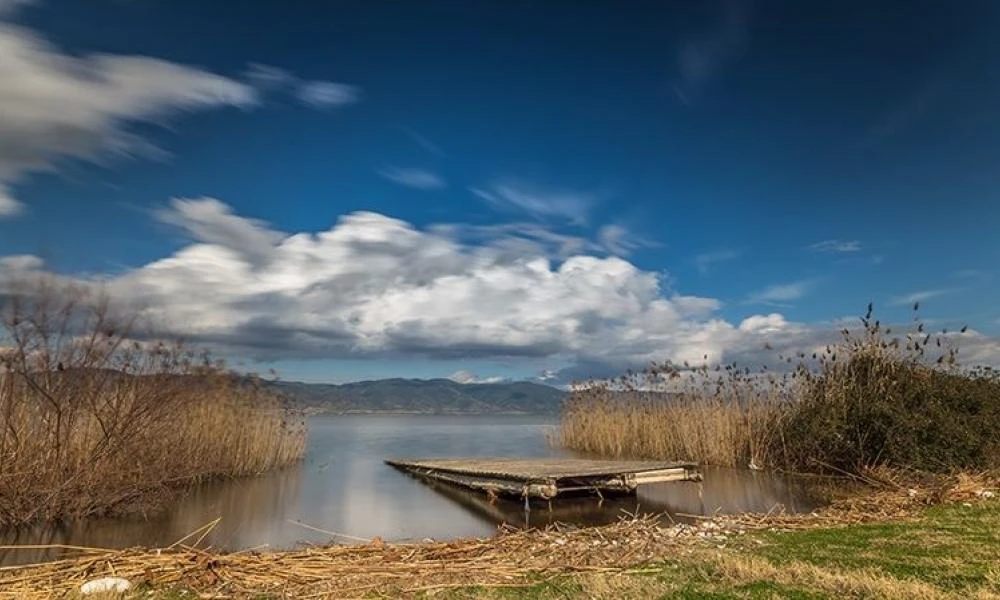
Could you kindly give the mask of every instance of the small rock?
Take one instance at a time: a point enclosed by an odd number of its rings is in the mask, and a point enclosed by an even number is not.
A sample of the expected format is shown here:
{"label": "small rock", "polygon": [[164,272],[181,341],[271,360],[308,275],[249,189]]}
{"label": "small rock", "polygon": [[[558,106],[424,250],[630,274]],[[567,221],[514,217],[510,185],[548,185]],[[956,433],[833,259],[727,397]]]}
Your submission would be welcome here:
{"label": "small rock", "polygon": [[981,490],[976,493],[977,497],[985,499],[990,499],[995,498],[996,494],[989,490]]}
{"label": "small rock", "polygon": [[966,502],[962,504],[962,506],[968,508],[972,508],[972,504],[970,503]]}
{"label": "small rock", "polygon": [[907,490],[907,495],[911,498],[913,498],[917,496],[918,492],[917,490],[911,488]]}
{"label": "small rock", "polygon": [[131,588],[131,583],[126,579],[115,577],[106,577],[89,581],[81,585],[80,592],[83,595],[88,595],[102,593],[111,593],[109,592],[123,593],[127,591]]}

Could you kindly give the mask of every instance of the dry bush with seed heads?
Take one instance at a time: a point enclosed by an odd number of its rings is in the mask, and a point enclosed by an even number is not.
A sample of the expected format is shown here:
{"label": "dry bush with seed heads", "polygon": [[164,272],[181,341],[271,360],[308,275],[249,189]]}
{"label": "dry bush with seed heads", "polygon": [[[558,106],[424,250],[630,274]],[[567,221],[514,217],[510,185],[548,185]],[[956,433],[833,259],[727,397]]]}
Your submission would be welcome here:
{"label": "dry bush with seed heads", "polygon": [[945,331],[930,335],[916,316],[914,331],[897,337],[873,318],[873,308],[870,304],[859,333],[844,328],[841,341],[815,354],[777,357],[792,370],[776,373],[764,367],[754,372],[734,364],[691,368],[664,363],[608,381],[599,381],[575,386],[562,412],[561,441],[569,448],[611,456],[693,460],[719,466],[775,468],[805,472],[859,473],[874,467],[885,466],[941,472],[957,469],[983,469],[1000,467],[1000,373],[988,367],[963,368],[958,363],[958,351]]}
{"label": "dry bush with seed heads", "polygon": [[214,478],[253,475],[300,460],[304,452],[305,426],[303,419],[289,411],[281,398],[266,389],[256,377],[235,375],[208,353],[193,351],[180,342],[157,339],[141,332],[136,316],[118,316],[108,297],[49,279],[9,282],[0,297],[0,525],[157,510],[181,487]]}

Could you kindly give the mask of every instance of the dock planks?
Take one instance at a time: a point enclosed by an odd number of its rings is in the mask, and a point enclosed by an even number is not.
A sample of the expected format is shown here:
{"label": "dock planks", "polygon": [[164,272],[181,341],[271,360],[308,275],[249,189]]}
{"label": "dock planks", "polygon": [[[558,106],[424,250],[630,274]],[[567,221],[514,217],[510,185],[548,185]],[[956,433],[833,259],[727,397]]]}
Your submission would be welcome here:
{"label": "dock planks", "polygon": [[445,482],[494,494],[511,495],[526,498],[552,499],[560,495],[573,493],[624,494],[634,493],[640,484],[674,481],[701,481],[701,476],[695,463],[681,462],[599,460],[579,459],[545,459],[453,458],[449,459],[396,459],[384,461],[389,465],[418,477]]}

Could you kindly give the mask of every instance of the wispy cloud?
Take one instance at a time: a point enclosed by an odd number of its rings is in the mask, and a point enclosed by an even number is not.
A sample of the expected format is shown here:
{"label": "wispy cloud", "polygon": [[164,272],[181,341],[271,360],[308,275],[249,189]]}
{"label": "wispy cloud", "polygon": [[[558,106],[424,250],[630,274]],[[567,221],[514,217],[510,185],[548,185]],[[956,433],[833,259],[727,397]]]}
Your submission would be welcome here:
{"label": "wispy cloud", "polygon": [[749,29],[750,9],[749,2],[744,0],[730,0],[725,2],[723,12],[718,20],[709,30],[699,37],[691,39],[680,47],[677,56],[678,77],[673,86],[673,90],[678,100],[684,104],[691,104],[708,84],[728,65],[737,60],[745,51],[750,41]]}
{"label": "wispy cloud", "polygon": [[800,299],[806,295],[814,286],[816,281],[812,279],[808,279],[792,282],[772,285],[751,294],[746,298],[746,303],[757,304],[784,303]]}
{"label": "wispy cloud", "polygon": [[441,189],[447,187],[447,182],[440,176],[428,170],[419,168],[392,168],[379,169],[377,173],[384,178],[397,184],[407,187],[423,190],[430,190]]}
{"label": "wispy cloud", "polygon": [[500,209],[525,213],[539,220],[550,218],[560,218],[579,225],[586,224],[590,210],[599,202],[596,194],[566,190],[544,189],[523,184],[507,182],[495,184],[486,189],[473,187],[469,188],[470,192]]}
{"label": "wispy cloud", "polygon": [[906,96],[894,105],[889,107],[873,125],[863,134],[861,142],[862,147],[874,146],[904,131],[912,126],[927,114],[940,97],[943,89],[941,81],[935,79],[928,82]]}
{"label": "wispy cloud", "polygon": [[444,157],[445,153],[442,148],[423,135],[411,128],[407,127],[403,127],[402,130],[415,143],[424,149],[433,154],[440,157]]}
{"label": "wispy cloud", "polygon": [[0,219],[12,217],[19,215],[23,209],[23,204],[11,196],[8,192],[8,188],[0,181]]}
{"label": "wispy cloud", "polygon": [[355,86],[336,82],[317,80],[305,80],[285,69],[271,65],[251,62],[243,76],[257,89],[264,92],[272,92],[276,91],[289,93],[299,101],[308,106],[320,109],[339,107],[358,102],[361,98],[361,89]]}
{"label": "wispy cloud", "polygon": [[360,88],[350,85],[325,81],[309,81],[299,85],[296,95],[301,102],[316,108],[332,108],[354,103],[360,100],[361,95]]}
{"label": "wispy cloud", "polygon": [[610,254],[618,256],[626,256],[641,248],[650,248],[659,245],[641,236],[621,225],[615,224],[601,226],[598,232],[597,240],[600,246]]}
{"label": "wispy cloud", "polygon": [[954,277],[969,281],[978,282],[983,282],[991,280],[994,276],[992,272],[979,269],[973,269],[963,269],[956,271],[953,275]]}
{"label": "wispy cloud", "polygon": [[721,263],[737,259],[742,254],[738,251],[729,249],[723,249],[699,254],[694,257],[694,262],[701,274],[706,274],[710,272],[713,267]]}
{"label": "wispy cloud", "polygon": [[855,240],[825,240],[809,245],[807,249],[814,252],[827,253],[847,253],[858,252],[862,250],[862,242]]}
{"label": "wispy cloud", "polygon": [[921,302],[955,292],[955,288],[937,288],[939,289],[920,290],[903,295],[893,296],[890,300],[890,304],[898,306]]}

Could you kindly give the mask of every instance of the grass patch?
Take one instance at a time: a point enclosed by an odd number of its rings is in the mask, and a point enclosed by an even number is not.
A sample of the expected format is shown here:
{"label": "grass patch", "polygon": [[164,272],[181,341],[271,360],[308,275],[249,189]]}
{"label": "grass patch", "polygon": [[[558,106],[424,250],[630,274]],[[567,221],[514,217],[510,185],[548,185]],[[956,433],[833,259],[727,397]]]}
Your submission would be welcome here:
{"label": "grass patch", "polygon": [[754,552],[778,565],[799,562],[847,570],[874,569],[896,578],[923,581],[943,590],[957,591],[978,589],[990,585],[1000,561],[997,551],[1000,546],[1000,509],[994,503],[968,507],[957,503],[929,508],[915,522],[863,524],[847,528],[809,530],[793,532],[764,534],[759,538],[765,544]]}

